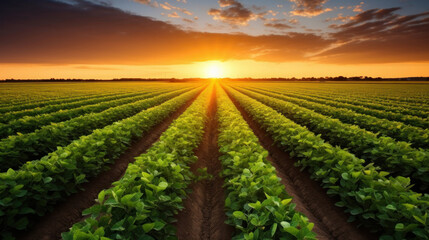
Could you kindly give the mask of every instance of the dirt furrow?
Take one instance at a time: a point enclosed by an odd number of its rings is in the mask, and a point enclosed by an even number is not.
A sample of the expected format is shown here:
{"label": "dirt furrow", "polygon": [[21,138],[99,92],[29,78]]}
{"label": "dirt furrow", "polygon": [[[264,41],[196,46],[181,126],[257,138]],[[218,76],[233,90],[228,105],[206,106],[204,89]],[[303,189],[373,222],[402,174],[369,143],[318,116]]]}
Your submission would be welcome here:
{"label": "dirt furrow", "polygon": [[185,111],[199,95],[199,94],[187,102],[165,120],[154,127],[141,138],[133,143],[126,152],[124,152],[116,162],[110,166],[109,170],[103,172],[88,182],[81,185],[84,190],[70,196],[63,202],[58,204],[50,214],[40,218],[39,222],[29,231],[23,233],[17,238],[23,240],[52,240],[61,238],[61,233],[67,231],[75,223],[83,219],[82,215],[82,211],[94,204],[99,192],[110,187],[112,183],[120,179],[123,175],[128,166],[128,164],[134,162],[134,158],[142,154],[156,142],[164,131],[169,127],[169,125]]}
{"label": "dirt furrow", "polygon": [[192,191],[184,202],[184,208],[177,216],[177,236],[179,240],[199,240],[217,239],[222,240],[231,239],[233,228],[224,223],[226,219],[224,207],[225,195],[222,186],[224,181],[219,175],[221,168],[221,164],[218,158],[220,155],[217,144],[218,132],[218,125],[216,117],[216,113],[217,107],[215,90],[213,90],[208,110],[208,120],[202,142],[195,152],[198,158],[197,162],[191,165],[191,171],[198,175],[197,169],[202,168],[207,168],[207,172],[213,176],[213,179],[207,180],[203,180],[193,183],[190,187]]}
{"label": "dirt furrow", "polygon": [[326,190],[321,187],[318,182],[311,179],[308,171],[301,171],[298,167],[294,166],[295,161],[285,152],[276,145],[272,139],[261,127],[257,122],[253,120],[250,116],[228,92],[229,96],[242,115],[254,132],[262,146],[269,151],[268,159],[276,169],[279,177],[280,177],[289,195],[291,195],[296,206],[296,210],[307,216],[311,222],[315,223],[314,231],[317,235],[317,239],[331,240],[336,239],[346,239],[361,240],[376,239],[378,238],[362,228],[358,229],[356,222],[352,223],[347,222],[348,216],[343,209],[334,205],[336,201],[334,198],[330,198],[326,193]]}

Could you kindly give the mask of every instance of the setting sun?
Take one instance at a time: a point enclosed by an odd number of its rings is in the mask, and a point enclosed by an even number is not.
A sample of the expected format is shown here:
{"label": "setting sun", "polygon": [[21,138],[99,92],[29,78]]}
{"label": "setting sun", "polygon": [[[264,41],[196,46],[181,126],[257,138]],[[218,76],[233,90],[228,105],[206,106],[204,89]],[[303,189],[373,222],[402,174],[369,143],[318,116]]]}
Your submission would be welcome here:
{"label": "setting sun", "polygon": [[212,62],[207,62],[207,65],[205,69],[205,77],[210,78],[220,78],[224,77],[224,73],[223,68],[221,63],[217,61],[210,61]]}

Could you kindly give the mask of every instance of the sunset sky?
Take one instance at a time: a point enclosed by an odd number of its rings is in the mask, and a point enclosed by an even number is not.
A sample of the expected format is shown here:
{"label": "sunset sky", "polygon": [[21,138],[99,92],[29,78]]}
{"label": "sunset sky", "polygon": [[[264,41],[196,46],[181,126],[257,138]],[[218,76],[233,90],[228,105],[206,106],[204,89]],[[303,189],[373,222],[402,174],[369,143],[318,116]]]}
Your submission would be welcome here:
{"label": "sunset sky", "polygon": [[156,78],[173,77],[179,78],[196,77],[297,77],[349,76],[397,77],[414,76],[429,76],[429,0],[377,0],[367,1],[345,0],[189,0],[87,0],[0,0],[0,78],[100,78],[104,79],[128,77]]}

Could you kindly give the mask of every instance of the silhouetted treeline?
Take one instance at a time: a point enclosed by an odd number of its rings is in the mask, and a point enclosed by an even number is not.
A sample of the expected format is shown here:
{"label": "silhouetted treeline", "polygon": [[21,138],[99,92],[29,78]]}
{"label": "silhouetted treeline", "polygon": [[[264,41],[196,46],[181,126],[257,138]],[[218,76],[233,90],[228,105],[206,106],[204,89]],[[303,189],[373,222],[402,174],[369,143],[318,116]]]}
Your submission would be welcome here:
{"label": "silhouetted treeline", "polygon": [[196,81],[201,80],[203,79],[191,78],[187,79],[165,78],[156,78],[152,79],[148,78],[131,78],[109,79],[79,79],[67,78],[69,79],[61,78],[52,78],[48,79],[8,79],[0,80],[0,81],[7,82],[94,82],[107,81],[111,82],[118,81],[142,81],[146,82],[155,81],[179,82]]}
{"label": "silhouetted treeline", "polygon": [[[362,76],[350,77],[339,76],[337,77],[323,77],[317,78],[313,77],[299,78],[222,78],[222,80],[241,81],[313,81],[317,82],[334,81],[429,81],[429,77],[418,77],[396,78],[387,78]],[[108,80],[102,79],[89,79],[57,78],[52,78],[48,79],[4,79],[0,81],[5,82],[89,82],[112,81],[141,81],[145,82],[154,81],[177,82],[198,81],[203,80],[207,80],[207,78],[186,78],[182,79],[170,78],[118,78]]]}
{"label": "silhouetted treeline", "polygon": [[339,76],[337,77],[323,77],[317,78],[313,77],[301,78],[260,78],[256,79],[252,78],[232,79],[228,79],[228,80],[237,81],[252,81],[250,80],[256,81],[254,80],[261,81],[313,81],[317,82],[332,81],[429,81],[429,77],[418,77],[396,78],[386,78],[376,77],[376,78],[365,76],[349,77]]}

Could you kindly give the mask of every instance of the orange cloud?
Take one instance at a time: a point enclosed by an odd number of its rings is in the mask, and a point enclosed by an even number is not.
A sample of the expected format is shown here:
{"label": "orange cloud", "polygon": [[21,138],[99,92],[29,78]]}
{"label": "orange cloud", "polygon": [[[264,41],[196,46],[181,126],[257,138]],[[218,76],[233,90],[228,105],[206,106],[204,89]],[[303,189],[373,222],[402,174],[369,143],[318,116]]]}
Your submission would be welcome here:
{"label": "orange cloud", "polygon": [[221,9],[215,9],[213,8],[208,11],[208,14],[212,16],[214,20],[219,20],[228,23],[232,25],[242,25],[244,26],[248,24],[248,22],[257,18],[257,15],[249,9],[245,7],[239,2],[235,0],[219,0],[218,2]]}
{"label": "orange cloud", "polygon": [[294,10],[290,12],[292,15],[299,16],[310,17],[317,16],[325,12],[328,12],[333,10],[330,8],[325,8],[324,10],[323,5],[328,1],[326,0],[289,0],[294,3]]}
{"label": "orange cloud", "polygon": [[159,7],[159,5],[157,1],[153,1],[152,3],[152,0],[135,0],[133,1],[146,5],[148,5],[153,7],[157,7],[155,8]]}
{"label": "orange cloud", "polygon": [[159,4],[161,7],[167,10],[177,10],[185,14],[190,16],[194,14],[188,10],[187,9],[174,6],[167,2],[164,2],[164,4]]}

